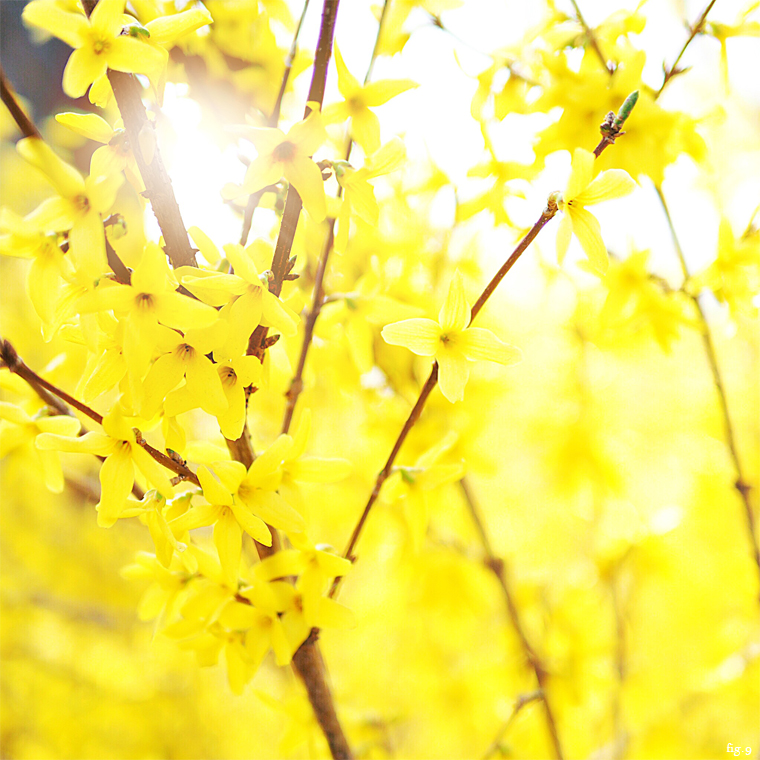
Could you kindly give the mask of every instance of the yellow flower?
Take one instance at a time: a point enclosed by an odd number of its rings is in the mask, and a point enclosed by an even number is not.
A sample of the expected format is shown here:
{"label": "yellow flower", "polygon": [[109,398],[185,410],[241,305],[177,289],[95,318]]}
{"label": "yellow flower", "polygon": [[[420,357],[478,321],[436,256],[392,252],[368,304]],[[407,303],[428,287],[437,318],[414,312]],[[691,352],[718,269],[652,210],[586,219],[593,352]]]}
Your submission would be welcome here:
{"label": "yellow flower", "polygon": [[119,185],[123,180],[122,176],[90,176],[84,179],[78,171],[58,157],[50,147],[40,139],[31,137],[20,140],[16,146],[18,152],[28,162],[44,173],[59,195],[42,202],[25,220],[44,232],[60,232],[68,230],[71,254],[76,268],[92,280],[96,280],[108,269],[105,248],[104,230],[100,214],[104,213],[113,205]]}
{"label": "yellow flower", "polygon": [[334,47],[334,55],[338,76],[338,90],[344,98],[343,102],[328,106],[324,112],[325,123],[330,124],[351,118],[351,136],[367,154],[375,153],[380,147],[380,126],[378,117],[369,109],[383,104],[392,98],[419,85],[411,80],[382,80],[362,86],[354,76],[348,71],[337,44]]}
{"label": "yellow flower", "polygon": [[565,212],[557,232],[557,253],[559,262],[562,263],[574,233],[588,258],[592,269],[599,274],[605,274],[609,264],[609,258],[602,238],[599,221],[584,207],[604,201],[621,197],[631,192],[636,186],[634,181],[624,170],[614,169],[603,172],[592,180],[594,156],[591,152],[578,148],[573,155],[571,173],[559,207]]}
{"label": "yellow flower", "polygon": [[258,246],[256,242],[244,250],[239,244],[229,244],[224,246],[227,257],[236,274],[216,273],[189,267],[183,267],[175,271],[185,287],[200,299],[214,306],[224,306],[219,316],[227,321],[228,330],[224,343],[215,347],[215,359],[222,358],[232,359],[246,352],[250,335],[260,323],[278,330],[285,336],[296,335],[298,316],[270,291],[258,272],[253,261],[253,254]]}
{"label": "yellow flower", "polygon": [[227,184],[221,193],[228,200],[252,193],[277,182],[283,177],[298,191],[307,212],[317,222],[323,221],[326,215],[326,203],[321,170],[310,157],[324,142],[327,137],[319,110],[313,110],[306,119],[292,126],[287,135],[277,128],[244,128],[244,135],[253,142],[258,152],[257,158],[249,165],[242,185]]}
{"label": "yellow flower", "polygon": [[63,451],[95,454],[107,457],[100,468],[101,497],[98,503],[98,524],[102,527],[110,527],[116,522],[127,505],[127,499],[134,485],[136,466],[146,478],[166,498],[174,495],[173,488],[164,470],[136,441],[136,435],[122,415],[120,407],[117,403],[103,419],[102,425],[105,432],[90,432],[80,437],[74,437],[45,432],[37,436],[36,447],[43,451]]}
{"label": "yellow flower", "polygon": [[40,28],[61,39],[75,49],[68,61],[63,74],[63,91],[73,99],[83,96],[90,85],[110,68],[118,71],[147,74],[163,66],[164,57],[160,51],[129,35],[122,35],[125,0],[100,0],[89,18],[77,13],[69,13],[44,0],[34,0],[24,8],[23,17],[26,22]]}
{"label": "yellow flower", "polygon": [[495,361],[505,365],[516,363],[522,357],[519,349],[501,342],[489,329],[469,327],[471,311],[465,297],[462,275],[457,271],[451,283],[447,298],[440,311],[438,322],[422,318],[409,319],[388,325],[382,331],[382,336],[387,343],[406,347],[415,354],[435,357],[439,367],[438,380],[443,395],[452,403],[462,399],[464,395],[464,389],[469,377],[469,362],[481,359]]}
{"label": "yellow flower", "polygon": [[130,285],[119,284],[104,279],[95,290],[89,292],[80,298],[77,304],[79,311],[84,314],[112,309],[118,318],[126,321],[124,336],[124,356],[130,373],[139,378],[147,370],[155,347],[161,338],[161,325],[181,330],[208,327],[218,319],[218,314],[212,307],[176,291],[176,283],[168,267],[165,255],[156,243],[148,243],[145,247],[142,258],[132,273]]}
{"label": "yellow flower", "polygon": [[368,180],[394,171],[405,159],[405,148],[399,137],[394,137],[365,160],[364,166],[356,171],[346,162],[334,162],[335,176],[344,191],[343,198],[337,218],[338,228],[334,244],[335,251],[341,253],[345,251],[348,244],[349,229],[352,212],[368,224],[377,226],[379,211],[373,188]]}
{"label": "yellow flower", "polygon": [[[77,434],[81,426],[76,418],[66,415],[48,416],[45,409],[40,411],[32,417],[22,408],[14,404],[0,401],[0,457],[4,457],[11,451],[34,439],[43,432],[72,436]],[[57,452],[36,448],[42,468],[44,482],[48,489],[55,493],[62,493],[65,483],[60,458]]]}
{"label": "yellow flower", "polygon": [[117,122],[117,126],[113,128],[101,117],[95,114],[84,114],[68,112],[55,115],[56,121],[74,132],[103,145],[92,154],[90,165],[90,173],[95,177],[117,175],[126,170],[131,183],[140,193],[145,189],[120,118]]}

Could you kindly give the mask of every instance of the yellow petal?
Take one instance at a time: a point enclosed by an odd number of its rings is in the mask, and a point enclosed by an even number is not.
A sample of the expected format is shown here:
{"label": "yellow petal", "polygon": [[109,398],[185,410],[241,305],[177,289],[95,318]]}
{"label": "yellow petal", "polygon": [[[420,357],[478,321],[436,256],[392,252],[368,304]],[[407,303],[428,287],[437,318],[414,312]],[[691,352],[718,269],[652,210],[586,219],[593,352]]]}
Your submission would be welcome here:
{"label": "yellow petal", "polygon": [[85,40],[85,36],[89,29],[89,25],[85,17],[80,13],[73,13],[65,11],[56,5],[51,3],[47,0],[38,0],[29,3],[24,7],[22,15],[24,22],[42,29],[57,37],[73,48],[81,47]]}
{"label": "yellow petal", "polygon": [[280,180],[283,175],[283,162],[274,160],[271,154],[261,153],[248,167],[242,186],[233,192],[229,185],[225,185],[222,194],[225,199],[232,199],[241,194],[251,194],[269,185],[274,184]]}
{"label": "yellow petal", "polygon": [[571,218],[567,210],[567,205],[565,205],[564,213],[557,230],[556,239],[557,258],[560,266],[563,262],[566,254],[572,237],[573,227]]}
{"label": "yellow petal", "polygon": [[166,52],[129,36],[121,35],[111,41],[106,58],[107,64],[110,68],[125,72],[148,74],[162,68],[168,58]]}
{"label": "yellow petal", "polygon": [[255,499],[249,502],[252,511],[263,520],[274,527],[289,532],[302,532],[305,526],[303,517],[297,512],[276,492],[259,490],[256,494]]}
{"label": "yellow petal", "polygon": [[114,130],[110,126],[104,119],[95,114],[81,114],[69,112],[55,115],[55,120],[75,132],[89,139],[103,144],[108,143],[114,134]]}
{"label": "yellow petal", "polygon": [[284,164],[284,176],[297,190],[301,198],[305,209],[316,223],[323,221],[326,215],[326,204],[324,186],[320,169],[307,155],[296,154],[292,159]]}
{"label": "yellow petal", "polygon": [[464,355],[453,351],[438,354],[437,359],[439,365],[438,382],[444,397],[452,403],[462,400],[464,395],[464,389],[469,378],[469,364]]}
{"label": "yellow petal", "polygon": [[356,627],[357,623],[355,615],[350,609],[328,597],[321,597],[319,602],[318,623],[319,627],[332,628],[352,628]]}
{"label": "yellow petal", "polygon": [[214,527],[213,538],[218,554],[225,583],[232,589],[237,590],[242,543],[242,529],[229,508],[224,508],[220,517]]}
{"label": "yellow petal", "polygon": [[363,88],[362,97],[367,106],[372,107],[380,106],[392,98],[410,89],[418,87],[418,83],[408,79],[401,80],[381,80],[368,84]]}
{"label": "yellow petal", "polygon": [[102,222],[98,213],[91,209],[76,220],[69,233],[70,250],[78,270],[85,274],[94,281],[101,277],[104,272],[108,271],[108,265],[106,256],[104,230]]}
{"label": "yellow petal", "polygon": [[90,15],[90,23],[92,27],[103,35],[112,36],[118,32],[121,24],[121,16],[124,12],[125,0],[100,0]]}
{"label": "yellow petal", "polygon": [[635,182],[625,170],[613,169],[601,173],[581,192],[575,197],[575,201],[582,206],[590,205],[604,201],[622,197],[632,192],[636,186]]}
{"label": "yellow petal", "polygon": [[190,226],[188,230],[189,235],[204,257],[210,264],[216,264],[221,257],[218,249],[211,239],[201,230],[196,226]]}
{"label": "yellow petal", "polygon": [[334,59],[338,76],[338,88],[341,95],[347,99],[361,89],[359,82],[349,71],[345,63],[336,41],[333,47]]}
{"label": "yellow petal", "polygon": [[369,109],[365,108],[352,113],[351,132],[353,138],[362,148],[366,154],[371,154],[378,150],[380,146],[380,125],[378,117]]}
{"label": "yellow petal", "polygon": [[61,196],[65,198],[71,198],[80,195],[84,192],[84,181],[81,175],[76,169],[65,162],[45,143],[37,138],[30,137],[20,140],[16,145],[17,152],[28,162],[44,173]]}
{"label": "yellow petal", "polygon": [[417,355],[426,356],[433,356],[438,348],[441,331],[440,325],[432,320],[421,318],[413,318],[390,324],[385,326],[381,333],[384,340],[391,345],[404,346]]}
{"label": "yellow petal", "polygon": [[203,493],[204,498],[211,504],[231,505],[233,500],[231,494],[218,482],[207,466],[201,465],[198,469],[197,473]]}
{"label": "yellow petal", "polygon": [[63,90],[69,97],[76,98],[83,96],[92,82],[107,71],[107,63],[103,55],[96,55],[90,47],[81,47],[73,52],[69,58],[63,73]]}
{"label": "yellow petal", "polygon": [[163,324],[177,329],[186,330],[190,328],[199,328],[208,327],[218,320],[218,314],[214,308],[200,301],[173,291],[168,291],[154,296],[157,317]]}
{"label": "yellow petal", "polygon": [[310,156],[319,149],[327,139],[327,134],[324,127],[320,111],[312,111],[304,120],[293,125],[287,135],[287,141],[296,146],[298,153],[306,156]]}
{"label": "yellow petal", "polygon": [[489,330],[482,328],[469,328],[457,337],[456,344],[467,358],[473,360],[487,360],[497,362],[504,365],[514,364],[521,360],[521,353],[518,348],[504,343],[500,340]]}
{"label": "yellow petal", "polygon": [[601,236],[601,230],[598,220],[589,212],[582,208],[576,207],[567,207],[572,223],[573,231],[578,239],[581,246],[588,257],[590,265],[595,272],[601,275],[605,273],[609,265],[609,259],[607,251]]}
{"label": "yellow petal", "polygon": [[126,506],[127,498],[134,484],[134,468],[128,443],[121,443],[114,453],[107,457],[100,470],[101,498],[97,506],[98,512],[98,524],[102,527],[111,527],[117,520],[119,516]]}
{"label": "yellow petal", "polygon": [[471,311],[465,296],[464,287],[461,273],[457,270],[451,283],[447,297],[439,313],[439,322],[442,333],[463,331],[470,323]]}
{"label": "yellow petal", "polygon": [[590,184],[593,174],[594,154],[582,148],[577,148],[573,154],[571,172],[564,195],[564,199],[566,202],[573,199]]}
{"label": "yellow petal", "polygon": [[231,506],[234,515],[238,522],[242,527],[253,539],[266,546],[272,546],[272,535],[269,529],[262,519],[254,515],[243,505],[235,503]]}
{"label": "yellow petal", "polygon": [[154,486],[164,499],[168,499],[174,496],[174,489],[167,474],[168,471],[141,447],[134,443],[131,447],[131,455],[134,463],[146,478],[150,484]]}
{"label": "yellow petal", "polygon": [[177,40],[181,37],[213,22],[213,18],[205,7],[201,6],[197,8],[192,8],[177,14],[159,17],[149,22],[145,26],[150,33],[150,41],[155,44],[164,45]]}
{"label": "yellow petal", "polygon": [[406,157],[405,145],[399,137],[393,137],[372,155],[368,157],[363,168],[367,173],[366,177],[374,177],[383,175],[389,173],[399,167]]}

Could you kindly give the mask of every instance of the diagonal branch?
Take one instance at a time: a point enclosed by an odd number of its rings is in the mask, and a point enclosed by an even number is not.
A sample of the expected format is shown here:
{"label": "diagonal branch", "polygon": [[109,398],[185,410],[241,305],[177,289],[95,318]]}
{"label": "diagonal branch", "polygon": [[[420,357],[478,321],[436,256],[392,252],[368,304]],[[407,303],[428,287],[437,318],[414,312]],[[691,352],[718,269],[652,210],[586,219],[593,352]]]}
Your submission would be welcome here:
{"label": "diagonal branch", "polygon": [[691,27],[690,34],[676,58],[676,59],[670,68],[665,70],[664,80],[661,86],[655,95],[655,99],[659,96],[672,78],[678,74],[682,73],[683,69],[678,69],[678,64],[692,41],[701,31],[708,15],[717,0],[711,0],[695,24]]}
{"label": "diagonal branch", "polygon": [[[736,479],[733,485],[739,494],[742,501],[746,518],[748,535],[753,561],[757,568],[758,576],[760,580],[760,546],[757,539],[756,520],[750,499],[751,488],[740,460],[733,426],[729,410],[725,386],[719,366],[707,319],[698,296],[688,294],[695,306],[700,324],[703,344],[721,409],[726,441],[736,474]],[[660,186],[655,185],[655,189],[665,214],[684,278],[688,279],[690,274],[665,197]]]}
{"label": "diagonal branch", "polygon": [[504,561],[494,553],[485,525],[466,477],[459,482],[467,507],[478,533],[485,552],[484,564],[495,576],[502,590],[510,620],[520,642],[524,654],[535,675],[539,688],[538,694],[544,706],[547,725],[556,757],[562,760],[563,752],[559,739],[553,711],[548,700],[547,683],[547,671],[529,641],[509,584]]}

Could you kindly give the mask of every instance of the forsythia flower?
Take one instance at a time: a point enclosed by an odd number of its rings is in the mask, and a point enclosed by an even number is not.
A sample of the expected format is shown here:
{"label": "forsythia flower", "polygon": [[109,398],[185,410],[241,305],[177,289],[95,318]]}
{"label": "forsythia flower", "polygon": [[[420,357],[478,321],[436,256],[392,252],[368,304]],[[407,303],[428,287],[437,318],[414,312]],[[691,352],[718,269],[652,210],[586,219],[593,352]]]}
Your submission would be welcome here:
{"label": "forsythia flower", "polygon": [[324,112],[325,123],[330,124],[351,118],[351,136],[367,154],[375,153],[380,147],[380,124],[377,116],[370,110],[370,106],[374,107],[382,105],[394,97],[419,85],[411,80],[382,80],[362,86],[348,70],[336,43],[334,47],[334,55],[338,76],[338,90],[345,100],[340,103],[329,105]]}
{"label": "forsythia flower", "polygon": [[394,137],[369,157],[362,168],[356,170],[345,162],[335,162],[333,166],[337,180],[345,192],[337,218],[338,229],[333,246],[338,253],[344,252],[348,244],[349,229],[352,212],[369,224],[377,226],[379,214],[379,208],[374,195],[374,190],[367,180],[392,172],[401,164],[405,157],[405,146],[398,137]]}
{"label": "forsythia flower", "polygon": [[616,169],[605,171],[592,180],[594,158],[594,154],[584,149],[576,149],[573,155],[571,173],[559,207],[565,212],[557,232],[557,247],[558,261],[562,263],[570,242],[572,234],[576,235],[581,246],[588,257],[592,270],[603,275],[609,264],[609,258],[602,238],[599,222],[585,207],[607,200],[618,198],[628,194],[636,187],[635,182],[625,171]]}
{"label": "forsythia flower", "polygon": [[78,171],[58,157],[50,147],[38,138],[30,137],[19,141],[15,147],[22,157],[45,174],[60,196],[47,199],[25,218],[43,232],[58,232],[69,230],[69,241],[75,266],[93,280],[98,279],[107,268],[104,231],[100,214],[105,213],[114,202],[118,188],[122,181],[122,176],[98,177],[91,175],[84,180]]}
{"label": "forsythia flower", "polygon": [[25,6],[23,17],[26,22],[41,28],[59,38],[75,49],[68,61],[63,74],[63,91],[73,99],[83,96],[90,85],[110,68],[118,71],[147,74],[161,67],[164,62],[164,55],[158,50],[128,35],[122,35],[124,0],[99,0],[89,19],[79,13],[68,13],[48,2],[36,0]]}
{"label": "forsythia flower", "polygon": [[96,454],[107,457],[100,468],[101,498],[97,505],[98,523],[101,527],[111,527],[117,520],[127,505],[127,498],[134,485],[135,465],[148,480],[166,498],[174,495],[173,488],[164,470],[136,441],[136,434],[123,417],[118,403],[103,419],[102,425],[105,432],[90,432],[79,438],[45,432],[37,436],[36,447],[44,452],[53,450]]}
{"label": "forsythia flower", "polygon": [[326,215],[326,203],[321,170],[310,157],[323,143],[327,137],[319,110],[312,110],[306,119],[292,126],[286,135],[278,128],[245,128],[245,136],[253,142],[258,152],[257,158],[249,165],[242,185],[227,184],[221,193],[228,200],[247,194],[251,194],[284,178],[297,190],[308,213],[317,222],[323,221]]}
{"label": "forsythia flower", "polygon": [[522,357],[519,349],[501,342],[489,329],[468,327],[472,312],[465,298],[464,287],[461,274],[457,271],[451,283],[448,295],[440,311],[438,322],[429,319],[415,318],[387,325],[382,331],[383,338],[388,344],[404,346],[416,354],[423,356],[433,356],[439,365],[438,381],[443,394],[451,403],[463,399],[465,386],[469,377],[469,362],[481,359],[499,362],[505,365],[516,363]]}

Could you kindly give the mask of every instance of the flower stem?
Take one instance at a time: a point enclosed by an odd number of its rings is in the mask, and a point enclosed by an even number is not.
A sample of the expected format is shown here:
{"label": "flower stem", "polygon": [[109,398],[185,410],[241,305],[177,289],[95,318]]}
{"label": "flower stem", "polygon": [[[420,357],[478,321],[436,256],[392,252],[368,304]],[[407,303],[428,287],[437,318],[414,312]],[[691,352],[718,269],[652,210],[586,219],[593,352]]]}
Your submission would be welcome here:
{"label": "flower stem", "polygon": [[691,29],[690,35],[684,44],[671,67],[665,73],[663,83],[655,95],[655,99],[660,95],[670,80],[682,71],[677,68],[678,64],[691,42],[702,29],[707,16],[717,0],[711,0],[697,21]]}
{"label": "flower stem", "polygon": [[596,36],[585,20],[583,16],[576,0],[571,0],[573,6],[575,10],[576,16],[579,22],[582,26],[586,35],[587,39],[591,45],[603,66],[611,75],[614,71],[614,68],[610,66],[606,58],[603,54]]}
{"label": "flower stem", "polygon": [[[733,485],[741,497],[745,512],[748,534],[753,560],[758,572],[758,577],[760,580],[760,547],[758,543],[756,528],[756,520],[750,500],[751,487],[746,477],[739,458],[735,435],[728,406],[726,391],[707,320],[698,295],[688,294],[695,306],[700,324],[703,345],[710,367],[722,414],[726,441],[737,477]],[[684,253],[679,241],[671,214],[661,187],[655,184],[655,189],[665,214],[684,279],[688,279],[690,274]]]}

